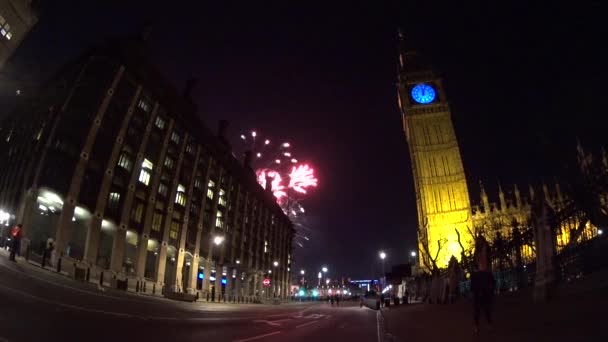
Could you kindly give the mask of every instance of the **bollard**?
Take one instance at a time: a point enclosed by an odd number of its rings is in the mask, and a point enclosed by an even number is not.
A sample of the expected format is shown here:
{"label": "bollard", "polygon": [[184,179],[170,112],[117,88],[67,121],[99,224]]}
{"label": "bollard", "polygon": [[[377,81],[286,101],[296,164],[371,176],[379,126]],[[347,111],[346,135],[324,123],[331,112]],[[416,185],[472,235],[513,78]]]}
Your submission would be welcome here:
{"label": "bollard", "polygon": [[43,268],[44,270],[45,267],[47,255],[47,252],[46,247],[43,251],[41,264],[41,268]]}
{"label": "bollard", "polygon": [[136,293],[140,292],[139,291],[140,283],[138,280],[136,283],[136,287],[135,290],[136,288]]}
{"label": "bollard", "polygon": [[143,291],[145,294],[146,290],[146,282],[142,280],[143,286]]}
{"label": "bollard", "polygon": [[209,294],[207,291],[206,297],[206,301],[209,302]]}
{"label": "bollard", "polygon": [[153,283],[152,292],[153,295],[155,295],[155,293],[156,283]]}
{"label": "bollard", "polygon": [[91,268],[87,267],[86,275],[85,278],[86,276],[86,281],[89,282],[90,280],[90,269]]}
{"label": "bollard", "polygon": [[103,273],[103,270],[100,274],[99,282],[99,286],[103,286],[104,271]]}
{"label": "bollard", "polygon": [[58,258],[57,265],[57,273],[60,273],[61,271],[61,264],[62,258],[60,258],[62,257]]}

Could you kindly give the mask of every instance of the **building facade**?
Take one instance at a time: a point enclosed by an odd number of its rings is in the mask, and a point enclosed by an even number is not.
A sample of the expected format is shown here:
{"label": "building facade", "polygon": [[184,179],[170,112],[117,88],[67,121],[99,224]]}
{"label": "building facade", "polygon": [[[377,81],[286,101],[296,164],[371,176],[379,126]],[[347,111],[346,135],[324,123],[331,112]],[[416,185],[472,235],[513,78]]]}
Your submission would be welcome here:
{"label": "building facade", "polygon": [[404,129],[409,148],[416,195],[416,200],[419,223],[418,234],[420,267],[429,268],[429,256],[436,259],[437,267],[446,267],[451,256],[460,257],[461,249],[456,231],[460,233],[464,246],[471,242],[465,239],[467,228],[472,228],[471,209],[467,185],[459,148],[451,118],[450,110],[440,77],[427,65],[420,58],[415,52],[406,50],[402,36],[400,36],[398,99],[403,119]]}
{"label": "building facade", "polygon": [[[61,262],[65,270],[75,267],[87,270],[90,275],[111,274],[113,278],[127,280],[141,291],[198,292],[204,297],[219,299],[222,294],[228,297],[287,296],[289,292],[293,231],[292,224],[277,204],[272,193],[259,185],[249,165],[249,156],[243,161],[236,160],[226,139],[226,124],[221,122],[217,134],[213,134],[201,123],[189,94],[194,83],[189,83],[183,94],[178,94],[148,61],[145,40],[139,38],[112,43],[89,52],[63,69],[34,96],[25,100],[14,113],[0,125],[0,153],[5,166],[0,169],[0,208],[10,216],[11,223],[22,222],[24,226],[23,252],[29,251],[30,258],[41,254],[47,242],[53,242],[52,264],[56,266]],[[270,286],[262,286],[265,275],[270,278]]]}
{"label": "building facade", "polygon": [[0,0],[0,71],[2,70],[6,62],[16,49],[38,20],[37,12],[32,0]]}

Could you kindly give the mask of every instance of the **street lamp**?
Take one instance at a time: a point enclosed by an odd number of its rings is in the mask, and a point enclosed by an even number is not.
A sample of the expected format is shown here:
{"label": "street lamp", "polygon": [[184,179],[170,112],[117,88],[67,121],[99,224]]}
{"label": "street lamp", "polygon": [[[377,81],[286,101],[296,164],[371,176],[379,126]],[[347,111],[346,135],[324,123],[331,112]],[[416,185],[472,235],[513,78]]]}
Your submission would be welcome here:
{"label": "street lamp", "polygon": [[305,270],[302,269],[300,272],[301,275],[304,275],[305,274]]}
{"label": "street lamp", "polygon": [[322,270],[325,274],[326,273],[328,272],[328,268],[327,267],[323,267]]}
{"label": "street lamp", "polygon": [[216,236],[214,239],[214,243],[217,245],[219,245],[223,242],[224,238],[221,236]]}
{"label": "street lamp", "polygon": [[411,254],[412,257],[416,257],[416,252],[414,251],[412,251]]}
{"label": "street lamp", "polygon": [[[384,279],[385,275],[385,272],[384,261],[387,255],[386,254],[384,251],[380,251],[379,254],[380,257],[382,261],[382,275],[381,279]],[[382,283],[384,284],[384,280]]]}
{"label": "street lamp", "polygon": [[279,261],[274,261],[273,263],[274,267],[277,267],[279,263],[277,262]]}

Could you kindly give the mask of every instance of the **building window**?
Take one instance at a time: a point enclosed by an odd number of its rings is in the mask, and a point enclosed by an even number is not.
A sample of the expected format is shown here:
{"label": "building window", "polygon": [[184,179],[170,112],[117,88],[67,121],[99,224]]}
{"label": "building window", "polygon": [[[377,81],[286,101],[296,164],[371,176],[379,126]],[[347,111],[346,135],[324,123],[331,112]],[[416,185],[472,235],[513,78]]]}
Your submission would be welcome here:
{"label": "building window", "polygon": [[202,189],[202,179],[199,175],[199,177],[196,177],[195,180],[194,184],[195,188],[200,189]]}
{"label": "building window", "polygon": [[193,202],[190,206],[190,212],[193,214],[198,215],[199,213],[199,209],[200,209],[198,205],[194,203]]}
{"label": "building window", "polygon": [[118,209],[119,205],[120,198],[120,194],[116,192],[111,192],[113,193],[110,193],[108,201],[108,209],[112,211],[116,211]]}
{"label": "building window", "polygon": [[179,184],[175,200],[175,204],[176,203],[182,206],[185,206],[186,199],[185,192],[185,188],[183,185]]}
{"label": "building window", "polygon": [[223,228],[224,224],[224,221],[222,212],[218,210],[216,214],[216,227],[219,228]]}
{"label": "building window", "polygon": [[173,131],[171,137],[171,141],[175,143],[175,144],[179,144],[180,139],[180,135],[175,131]]}
{"label": "building window", "polygon": [[147,113],[150,111],[151,107],[151,99],[145,95],[140,98],[140,99],[137,106]]}
{"label": "building window", "polygon": [[166,157],[164,164],[167,168],[172,169],[174,165],[174,160],[172,158],[168,157]]}
{"label": "building window", "polygon": [[139,177],[139,181],[145,184],[146,185],[148,185],[151,177],[151,172],[153,168],[153,163],[148,160],[149,159],[144,159],[140,173]]}
{"label": "building window", "polygon": [[162,219],[162,215],[161,213],[155,212],[153,215],[152,227],[150,228],[154,231],[155,231],[159,232],[161,229]]}
{"label": "building window", "polygon": [[156,120],[155,121],[155,126],[162,130],[163,129],[164,129],[166,123],[164,119],[160,116],[157,116]]}
{"label": "building window", "polygon": [[133,163],[133,162],[128,154],[124,152],[122,152],[119,158],[118,165],[119,166],[125,169],[130,172],[132,171]]}
{"label": "building window", "polygon": [[214,196],[214,192],[213,189],[215,184],[214,182],[210,180],[208,184],[208,186],[207,197],[212,200]]}
{"label": "building window", "polygon": [[266,241],[264,241],[264,253],[267,253],[268,251],[268,242]]}
{"label": "building window", "polygon": [[144,206],[143,203],[140,202],[136,204],[131,213],[131,216],[132,220],[138,223],[141,223],[143,215],[144,210]]}
{"label": "building window", "polygon": [[0,16],[0,34],[8,40],[11,40],[12,36],[10,25],[8,24],[4,18],[5,17]]}
{"label": "building window", "polygon": [[177,240],[179,231],[179,222],[175,221],[172,221],[169,234],[170,239]]}
{"label": "building window", "polygon": [[165,184],[159,182],[158,193],[164,197],[166,197],[167,196],[168,188]]}
{"label": "building window", "polygon": [[225,208],[226,204],[226,194],[224,190],[220,189],[219,192],[219,197],[218,201],[219,205],[224,206]]}

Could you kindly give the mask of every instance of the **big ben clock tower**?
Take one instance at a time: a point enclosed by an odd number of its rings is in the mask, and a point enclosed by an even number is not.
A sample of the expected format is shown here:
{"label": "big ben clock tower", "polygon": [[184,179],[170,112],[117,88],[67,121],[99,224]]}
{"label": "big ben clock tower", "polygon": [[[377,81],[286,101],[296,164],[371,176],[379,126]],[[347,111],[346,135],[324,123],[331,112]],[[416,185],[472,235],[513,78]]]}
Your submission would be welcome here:
{"label": "big ben clock tower", "polygon": [[404,129],[409,149],[415,187],[418,218],[418,242],[420,266],[426,268],[431,265],[429,254],[433,260],[436,256],[437,267],[446,267],[452,255],[460,260],[461,250],[457,238],[456,229],[460,233],[461,241],[465,247],[472,243],[466,227],[472,230],[471,209],[465,175],[458,144],[452,122],[450,110],[441,80],[428,65],[423,64],[416,52],[405,50],[403,34],[400,34],[398,99],[403,118]]}

